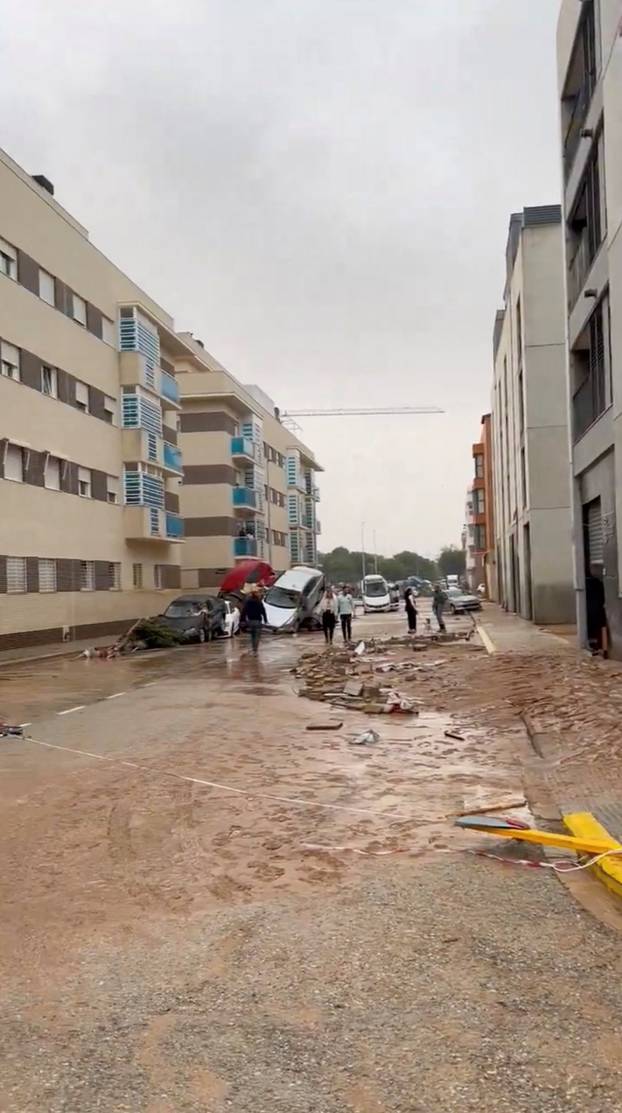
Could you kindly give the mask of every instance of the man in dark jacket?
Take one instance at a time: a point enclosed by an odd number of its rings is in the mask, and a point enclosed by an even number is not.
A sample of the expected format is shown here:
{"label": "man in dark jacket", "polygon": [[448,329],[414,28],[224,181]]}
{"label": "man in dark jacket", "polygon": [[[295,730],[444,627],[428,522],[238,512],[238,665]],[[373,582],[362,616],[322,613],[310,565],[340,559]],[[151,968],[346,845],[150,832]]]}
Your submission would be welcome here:
{"label": "man in dark jacket", "polygon": [[253,653],[257,655],[262,627],[262,623],[267,623],[267,615],[258,586],[254,585],[244,604],[242,611],[241,620],[245,622],[249,630],[250,634],[251,644]]}
{"label": "man in dark jacket", "polygon": [[445,632],[446,629],[443,617],[444,606],[447,601],[447,596],[440,584],[435,584],[432,605],[433,612],[438,623],[440,632]]}

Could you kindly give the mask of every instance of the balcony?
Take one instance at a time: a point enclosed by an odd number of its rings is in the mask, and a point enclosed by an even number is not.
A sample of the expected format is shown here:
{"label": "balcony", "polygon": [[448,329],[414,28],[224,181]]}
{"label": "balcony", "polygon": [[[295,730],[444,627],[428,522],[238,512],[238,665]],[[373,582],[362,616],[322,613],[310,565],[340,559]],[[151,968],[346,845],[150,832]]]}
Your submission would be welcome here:
{"label": "balcony", "polygon": [[163,467],[163,442],[157,435],[138,428],[122,429],[122,457],[125,462],[138,462],[152,464],[159,467]]}
{"label": "balcony", "polygon": [[182,455],[179,449],[173,445],[165,441],[163,444],[163,463],[164,469],[175,474],[179,475],[183,474],[183,466]]}
{"label": "balcony", "polygon": [[232,489],[232,502],[234,510],[243,513],[255,513],[257,508],[257,496],[255,491],[247,487],[236,487]]}
{"label": "balcony", "polygon": [[164,509],[164,485],[162,480],[156,477],[140,471],[126,471],[124,477],[124,500],[126,506],[147,507],[157,509]]}
{"label": "balcony", "polygon": [[184,539],[184,523],[180,515],[166,511],[165,516],[165,528],[167,540],[180,541]]}
{"label": "balcony", "polygon": [[240,559],[257,556],[257,542],[255,538],[249,537],[239,537],[234,539],[234,555],[236,559]]}
{"label": "balcony", "polygon": [[162,404],[165,409],[180,409],[180,402],[179,387],[174,377],[164,370],[160,370],[160,395],[162,400]]}
{"label": "balcony", "polygon": [[322,531],[321,528],[321,522],[317,519],[316,518],[315,525],[315,534],[320,535]]}
{"label": "balcony", "polygon": [[162,413],[159,405],[144,397],[140,394],[131,393],[122,395],[122,420],[123,428],[141,428],[158,436],[162,436]]}
{"label": "balcony", "polygon": [[130,540],[142,541],[149,540],[161,542],[167,542],[165,527],[165,515],[161,510],[144,506],[126,506],[124,508],[124,530],[126,538]]}
{"label": "balcony", "polygon": [[242,436],[231,437],[231,455],[234,460],[238,460],[247,463],[255,463],[255,446],[249,438]]}

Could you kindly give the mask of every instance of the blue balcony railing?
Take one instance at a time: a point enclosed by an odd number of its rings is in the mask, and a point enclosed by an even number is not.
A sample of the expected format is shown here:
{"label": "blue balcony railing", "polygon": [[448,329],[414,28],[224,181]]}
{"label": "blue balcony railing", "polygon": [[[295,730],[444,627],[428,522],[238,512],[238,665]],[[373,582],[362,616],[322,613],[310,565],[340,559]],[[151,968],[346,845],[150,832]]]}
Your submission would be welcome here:
{"label": "blue balcony railing", "polygon": [[169,469],[176,471],[180,473],[183,471],[182,454],[178,448],[165,441],[163,447],[163,454],[164,466]]}
{"label": "blue balcony railing", "polygon": [[162,414],[158,404],[150,401],[140,395],[134,394],[123,394],[122,402],[123,428],[142,428],[159,436],[162,434]]}
{"label": "blue balcony railing", "polygon": [[175,539],[181,539],[184,535],[184,524],[183,519],[178,515],[167,511],[166,516],[166,533],[167,537]]}
{"label": "blue balcony railing", "polygon": [[255,538],[249,537],[239,537],[234,539],[234,555],[236,558],[243,557],[255,557],[257,554],[257,542]]}
{"label": "blue balcony railing", "polygon": [[255,457],[253,442],[249,438],[242,436],[231,437],[231,453],[232,457],[243,457],[247,459],[254,459]]}
{"label": "blue balcony railing", "polygon": [[124,492],[125,504],[131,506],[146,506],[159,509],[164,507],[164,485],[162,480],[143,472],[133,471],[126,471],[124,477]]}
{"label": "blue balcony railing", "polygon": [[234,487],[232,493],[232,499],[234,508],[241,508],[256,509],[257,503],[256,492],[247,487]]}
{"label": "blue balcony railing", "polygon": [[174,377],[162,369],[160,380],[160,390],[161,396],[175,403],[179,403],[179,387]]}

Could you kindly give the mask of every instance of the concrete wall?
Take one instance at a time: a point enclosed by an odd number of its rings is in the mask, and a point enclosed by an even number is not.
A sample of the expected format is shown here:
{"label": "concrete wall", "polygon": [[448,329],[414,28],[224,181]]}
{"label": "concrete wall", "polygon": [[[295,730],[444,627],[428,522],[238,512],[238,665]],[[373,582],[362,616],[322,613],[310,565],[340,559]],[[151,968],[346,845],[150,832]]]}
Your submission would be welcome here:
{"label": "concrete wall", "polygon": [[[564,217],[570,214],[580,189],[592,148],[589,132],[596,133],[604,123],[604,166],[600,170],[605,182],[606,218],[606,237],[583,285],[596,291],[596,299],[580,294],[567,320],[568,358],[566,373],[570,395],[574,385],[574,363],[572,352],[597,301],[608,291],[611,322],[611,358],[612,404],[571,448],[572,466],[574,580],[579,628],[582,641],[586,642],[584,537],[583,532],[583,508],[586,503],[599,497],[603,519],[604,551],[603,576],[612,655],[622,659],[622,601],[620,597],[622,578],[622,45],[619,34],[622,23],[622,0],[598,0],[596,29],[598,66],[597,82],[583,125],[588,133],[580,142],[565,184],[564,197]],[[564,0],[559,17],[557,41],[558,91],[561,100],[576,32],[585,7],[576,0]]]}

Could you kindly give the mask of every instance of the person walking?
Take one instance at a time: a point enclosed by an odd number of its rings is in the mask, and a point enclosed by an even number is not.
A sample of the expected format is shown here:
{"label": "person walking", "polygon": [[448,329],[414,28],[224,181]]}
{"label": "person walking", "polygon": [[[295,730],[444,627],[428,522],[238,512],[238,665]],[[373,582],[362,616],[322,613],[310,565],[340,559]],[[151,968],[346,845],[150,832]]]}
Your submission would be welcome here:
{"label": "person walking", "polygon": [[343,639],[345,643],[351,642],[352,638],[352,619],[354,608],[352,596],[348,590],[347,586],[343,585],[340,595],[337,598],[337,612],[340,618]]}
{"label": "person walking", "polygon": [[260,591],[258,585],[253,585],[250,593],[246,599],[242,611],[241,620],[245,622],[250,634],[251,645],[253,654],[257,655],[262,629],[262,623],[267,624],[267,615]]}
{"label": "person walking", "polygon": [[447,596],[440,584],[435,584],[432,605],[433,612],[438,623],[440,632],[446,632],[446,628],[443,617],[444,606],[447,601]]}
{"label": "person walking", "polygon": [[337,599],[332,587],[328,586],[320,604],[320,609],[322,617],[322,625],[325,641],[327,645],[332,645],[336,623]]}
{"label": "person walking", "polygon": [[417,611],[415,601],[415,597],[412,588],[407,587],[404,595],[406,615],[407,616],[409,633],[416,633],[417,627]]}

